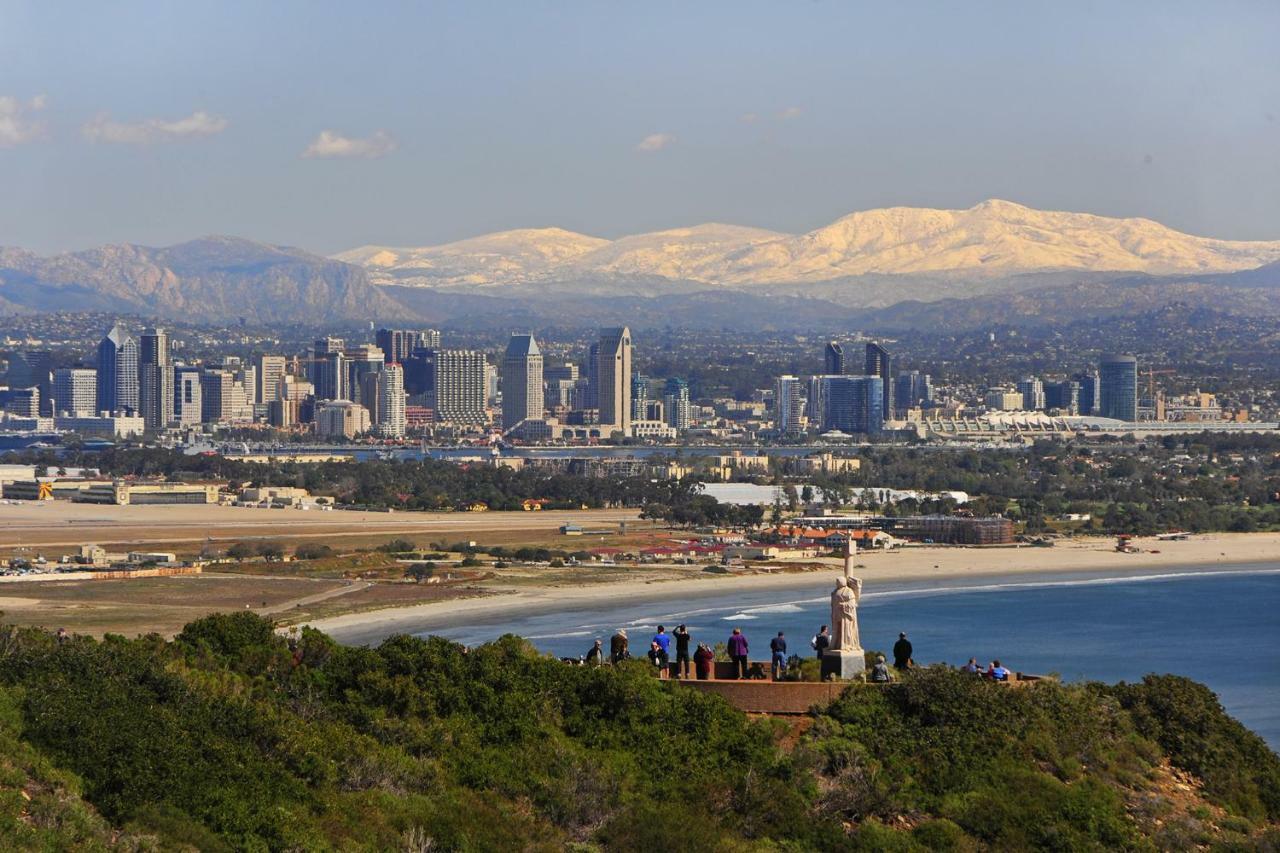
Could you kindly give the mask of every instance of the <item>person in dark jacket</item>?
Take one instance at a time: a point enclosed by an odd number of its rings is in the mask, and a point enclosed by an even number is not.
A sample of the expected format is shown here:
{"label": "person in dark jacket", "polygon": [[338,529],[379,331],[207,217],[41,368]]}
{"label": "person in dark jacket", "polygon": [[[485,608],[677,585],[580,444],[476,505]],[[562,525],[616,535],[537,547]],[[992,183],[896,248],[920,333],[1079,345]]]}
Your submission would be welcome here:
{"label": "person in dark jacket", "polygon": [[611,637],[610,656],[611,662],[616,664],[630,657],[628,646],[628,639],[625,629],[620,629]]}
{"label": "person in dark jacket", "polygon": [[697,651],[693,654],[693,659],[698,680],[706,680],[710,678],[714,667],[715,653],[704,643],[698,645]]}
{"label": "person in dark jacket", "polygon": [[907,638],[907,633],[901,632],[898,640],[893,647],[894,663],[894,667],[899,670],[903,670],[907,669],[913,665],[912,659],[913,651],[912,645]]}
{"label": "person in dark jacket", "polygon": [[604,655],[601,640],[596,639],[592,647],[586,655],[585,661],[589,665],[598,666],[602,664]]}
{"label": "person in dark jacket", "polygon": [[829,648],[831,640],[828,625],[822,625],[819,631],[811,640],[811,647],[815,650],[817,658],[821,660],[825,651]]}
{"label": "person in dark jacket", "polygon": [[776,637],[770,641],[771,661],[771,677],[776,682],[780,677],[785,676],[787,668],[787,645],[783,631],[779,631]]}
{"label": "person in dark jacket", "polygon": [[651,642],[650,649],[647,656],[651,664],[653,665],[660,675],[666,670],[668,663],[668,656],[659,643],[655,640]]}
{"label": "person in dark jacket", "polygon": [[676,629],[673,634],[676,644],[676,660],[679,678],[688,678],[690,667],[690,634],[685,625],[681,624]]}
{"label": "person in dark jacket", "polygon": [[747,638],[742,634],[741,629],[734,627],[727,644],[728,653],[734,665],[734,679],[746,679],[748,675],[748,645]]}

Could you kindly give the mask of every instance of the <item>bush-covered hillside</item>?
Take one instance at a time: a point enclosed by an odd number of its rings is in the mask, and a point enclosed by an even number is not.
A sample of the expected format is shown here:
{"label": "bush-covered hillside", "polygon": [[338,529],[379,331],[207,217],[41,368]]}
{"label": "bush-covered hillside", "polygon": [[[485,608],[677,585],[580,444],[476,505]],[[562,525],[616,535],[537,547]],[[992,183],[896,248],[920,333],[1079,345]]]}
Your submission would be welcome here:
{"label": "bush-covered hillside", "polygon": [[922,670],[891,690],[853,689],[827,711],[805,721],[749,719],[718,699],[654,680],[642,664],[602,669],[571,667],[539,655],[514,636],[469,651],[447,641],[395,638],[374,649],[342,647],[312,631],[289,643],[253,614],[235,614],[193,622],[175,641],[75,638],[62,644],[40,630],[0,629],[0,842],[6,849],[393,850],[664,850],[1182,849],[1199,844],[1231,849],[1275,849],[1280,838],[1280,758],[1223,712],[1210,692],[1188,680],[1165,676],[1119,687],[1048,685],[1013,691],[939,668]]}

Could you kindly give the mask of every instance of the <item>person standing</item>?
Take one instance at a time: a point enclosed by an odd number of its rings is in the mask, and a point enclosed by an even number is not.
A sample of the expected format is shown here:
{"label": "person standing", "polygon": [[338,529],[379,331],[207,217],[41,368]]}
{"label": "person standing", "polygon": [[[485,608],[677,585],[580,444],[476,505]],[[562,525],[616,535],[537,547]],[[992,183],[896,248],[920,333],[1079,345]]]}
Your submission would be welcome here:
{"label": "person standing", "polygon": [[610,656],[612,664],[617,664],[630,657],[628,649],[628,639],[625,629],[620,629],[611,637]]}
{"label": "person standing", "polygon": [[603,663],[603,654],[602,641],[596,638],[592,648],[587,652],[585,660],[588,665],[599,666]]}
{"label": "person standing", "polygon": [[821,660],[824,653],[830,646],[831,638],[828,625],[822,625],[819,631],[811,640],[811,647],[815,650],[817,658]]}
{"label": "person standing", "polygon": [[693,657],[698,680],[708,680],[712,674],[715,656],[713,651],[704,643],[700,643]]}
{"label": "person standing", "polygon": [[770,641],[771,659],[771,671],[772,679],[776,681],[786,674],[787,666],[787,645],[783,631],[779,631],[776,637]]}
{"label": "person standing", "polygon": [[748,677],[748,653],[749,649],[747,639],[740,628],[734,627],[727,644],[727,650],[733,664],[734,679],[744,679]]}
{"label": "person standing", "polygon": [[662,649],[663,653],[669,657],[670,653],[670,646],[671,636],[667,634],[663,625],[657,625],[657,632],[651,640],[657,643]]}
{"label": "person standing", "polygon": [[682,624],[676,628],[673,635],[676,643],[676,660],[679,678],[689,678],[690,656],[689,648],[691,636],[686,626]]}
{"label": "person standing", "polygon": [[886,658],[882,655],[878,655],[875,663],[870,674],[869,680],[874,683],[888,683],[893,679],[886,665]]}
{"label": "person standing", "polygon": [[899,670],[905,670],[912,666],[913,647],[907,637],[906,633],[902,632],[893,647],[894,663],[894,667]]}

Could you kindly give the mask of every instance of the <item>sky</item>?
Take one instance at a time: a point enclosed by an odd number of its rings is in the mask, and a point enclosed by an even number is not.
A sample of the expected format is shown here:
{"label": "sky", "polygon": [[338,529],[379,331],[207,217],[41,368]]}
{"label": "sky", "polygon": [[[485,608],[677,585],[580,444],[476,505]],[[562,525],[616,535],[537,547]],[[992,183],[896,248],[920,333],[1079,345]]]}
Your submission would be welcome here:
{"label": "sky", "polygon": [[162,246],[209,234],[227,234],[330,253],[365,244],[420,247],[507,228],[557,226],[606,238],[714,220],[802,233],[856,210],[895,205],[965,208],[993,196],[1040,208],[1147,217],[1190,233],[1234,239],[1280,239],[1280,3],[797,2],[571,2],[210,2],[0,2],[0,244],[53,253],[120,241]]}

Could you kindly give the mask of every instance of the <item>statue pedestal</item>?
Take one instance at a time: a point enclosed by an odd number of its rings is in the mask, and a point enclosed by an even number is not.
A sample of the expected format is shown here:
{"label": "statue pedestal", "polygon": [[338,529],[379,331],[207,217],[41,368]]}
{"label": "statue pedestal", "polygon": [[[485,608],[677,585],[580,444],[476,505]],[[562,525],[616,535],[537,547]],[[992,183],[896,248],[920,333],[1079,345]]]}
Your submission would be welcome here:
{"label": "statue pedestal", "polygon": [[853,680],[861,678],[866,669],[864,650],[860,649],[852,650],[829,650],[824,652],[821,662],[821,679],[833,678],[844,680]]}

